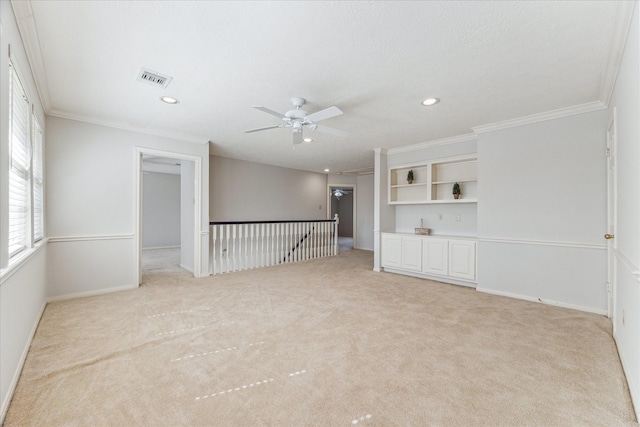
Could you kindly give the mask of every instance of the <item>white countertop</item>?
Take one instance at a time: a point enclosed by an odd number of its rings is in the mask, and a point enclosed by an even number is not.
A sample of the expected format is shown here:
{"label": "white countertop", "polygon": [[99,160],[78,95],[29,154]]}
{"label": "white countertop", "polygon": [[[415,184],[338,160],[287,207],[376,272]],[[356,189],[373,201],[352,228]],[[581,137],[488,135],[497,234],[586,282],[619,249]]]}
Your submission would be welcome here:
{"label": "white countertop", "polygon": [[408,236],[415,236],[428,238],[429,237],[437,238],[456,239],[476,240],[477,236],[454,235],[442,234],[433,233],[433,229],[431,235],[424,235],[406,232],[381,232],[384,234],[394,234]]}

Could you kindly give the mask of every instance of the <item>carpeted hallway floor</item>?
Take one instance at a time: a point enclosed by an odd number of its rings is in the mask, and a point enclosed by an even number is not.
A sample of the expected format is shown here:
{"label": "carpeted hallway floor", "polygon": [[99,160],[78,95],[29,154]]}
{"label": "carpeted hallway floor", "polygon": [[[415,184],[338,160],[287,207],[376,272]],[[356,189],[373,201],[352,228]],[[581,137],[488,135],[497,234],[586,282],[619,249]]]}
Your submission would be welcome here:
{"label": "carpeted hallway floor", "polygon": [[177,268],[148,268],[140,289],[48,304],[40,323],[5,421],[5,426],[301,426],[520,426],[609,426],[634,425],[635,420],[608,320],[602,316],[479,293],[473,289],[372,271],[372,252],[349,250],[335,257],[198,279]]}

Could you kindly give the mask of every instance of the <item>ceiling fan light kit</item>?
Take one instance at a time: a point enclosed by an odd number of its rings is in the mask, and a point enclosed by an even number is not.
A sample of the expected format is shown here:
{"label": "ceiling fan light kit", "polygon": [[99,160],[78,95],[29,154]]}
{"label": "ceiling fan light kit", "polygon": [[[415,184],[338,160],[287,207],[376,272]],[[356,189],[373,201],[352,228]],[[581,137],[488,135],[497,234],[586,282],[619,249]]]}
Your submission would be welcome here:
{"label": "ceiling fan light kit", "polygon": [[249,133],[271,129],[280,128],[292,128],[293,134],[293,143],[298,144],[311,139],[309,138],[303,138],[303,128],[307,128],[311,130],[342,137],[346,137],[348,133],[341,130],[325,126],[319,126],[315,123],[327,119],[344,114],[338,107],[334,106],[309,114],[304,110],[300,109],[306,102],[305,98],[297,97],[293,97],[291,102],[295,109],[287,111],[286,113],[282,114],[262,106],[253,106],[253,108],[274,116],[278,117],[282,120],[282,124],[247,130],[244,133]]}

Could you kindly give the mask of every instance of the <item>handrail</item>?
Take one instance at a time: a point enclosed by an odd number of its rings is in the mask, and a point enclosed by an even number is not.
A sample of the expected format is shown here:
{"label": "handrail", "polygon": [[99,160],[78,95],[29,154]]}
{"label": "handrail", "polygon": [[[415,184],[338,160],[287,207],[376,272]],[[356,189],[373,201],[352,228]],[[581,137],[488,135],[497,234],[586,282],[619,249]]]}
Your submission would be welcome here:
{"label": "handrail", "polygon": [[295,223],[320,222],[335,222],[337,219],[315,219],[313,220],[276,220],[254,221],[213,221],[208,224],[211,225],[229,225],[252,224],[272,224]]}

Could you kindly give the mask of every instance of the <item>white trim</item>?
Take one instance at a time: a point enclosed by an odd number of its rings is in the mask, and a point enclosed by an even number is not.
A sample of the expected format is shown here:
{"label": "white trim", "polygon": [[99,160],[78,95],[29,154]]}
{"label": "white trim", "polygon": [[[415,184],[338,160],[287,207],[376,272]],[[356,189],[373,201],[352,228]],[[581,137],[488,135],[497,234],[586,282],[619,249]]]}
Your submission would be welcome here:
{"label": "white trim", "polygon": [[132,234],[125,235],[112,235],[90,236],[72,236],[50,237],[49,240],[50,243],[73,242],[88,241],[111,240],[116,240],[133,239],[135,236]]}
{"label": "white trim", "polygon": [[42,305],[30,332],[24,348],[17,365],[15,372],[8,389],[0,411],[0,426],[3,423],[17,385],[32,342],[39,324],[47,304],[45,301]]}
{"label": "white trim", "polygon": [[567,303],[549,300],[523,295],[500,291],[481,287],[475,288],[479,292],[500,296],[523,300],[528,301],[571,309],[586,312],[598,314],[606,316],[607,314],[607,310]]}
{"label": "white trim", "polygon": [[142,250],[152,250],[169,249],[178,249],[182,247],[179,245],[176,246],[168,246],[150,247],[143,247]]}
{"label": "white trim", "polygon": [[132,285],[126,285],[101,289],[97,290],[87,291],[69,294],[55,296],[47,298],[47,303],[66,300],[84,297],[95,296],[128,290],[139,288],[137,284]]}
{"label": "white trim", "polygon": [[390,188],[390,172],[392,169],[396,169],[413,168],[421,166],[426,166],[429,164],[467,161],[472,162],[477,161],[478,157],[477,153],[471,153],[467,154],[446,157],[442,157],[405,164],[395,165],[388,165],[387,170],[387,184]]}
{"label": "white trim", "polygon": [[209,140],[205,137],[194,135],[175,132],[153,128],[134,126],[124,122],[114,121],[110,121],[90,116],[74,114],[52,109],[46,113],[50,116],[92,124],[129,131],[156,136],[163,137],[186,142],[204,145],[208,144]]}
{"label": "white trim", "polygon": [[474,133],[469,133],[471,134],[467,134],[441,139],[439,140],[429,141],[411,145],[388,149],[388,154],[390,155],[399,153],[415,151],[438,146],[447,145],[463,142],[472,141],[477,140],[478,136]]}
{"label": "white trim", "polygon": [[632,274],[637,281],[640,282],[640,268],[637,266],[628,258],[621,252],[614,248],[614,256],[621,261],[621,262],[629,272],[631,274]]}
{"label": "white trim", "polygon": [[515,239],[499,238],[492,238],[478,237],[478,242],[503,243],[510,244],[535,245],[565,247],[580,248],[590,249],[607,250],[607,244],[600,244],[580,243],[572,242],[550,241],[526,240]]}
{"label": "white trim", "polygon": [[439,276],[421,272],[395,268],[391,267],[382,267],[382,270],[387,273],[397,274],[419,278],[443,283],[475,288],[477,283],[474,281],[456,278],[448,277],[450,276]]}
{"label": "white trim", "polygon": [[39,98],[45,110],[48,111],[51,105],[48,82],[42,56],[40,44],[31,6],[31,1],[19,0],[11,0],[11,4],[16,20],[18,28],[32,73]]}
{"label": "white trim", "polygon": [[[136,261],[135,265],[138,284],[142,282],[141,260],[142,240],[141,236],[142,224],[142,158],[144,154],[162,157],[172,158],[194,162],[194,215],[193,222],[194,230],[193,247],[194,251],[193,270],[194,278],[203,277],[202,268],[203,263],[202,257],[203,251],[201,240],[197,238],[198,235],[202,236],[201,224],[202,220],[202,209],[201,205],[203,196],[202,191],[203,186],[202,167],[202,158],[198,156],[180,153],[141,147],[135,147],[134,167],[135,173],[135,198],[134,203],[135,215],[134,222],[136,227],[134,237],[136,244],[135,257]],[[207,276],[208,274],[208,263],[207,265]]]}
{"label": "white trim", "polygon": [[614,20],[614,33],[608,50],[609,54],[605,69],[600,84],[600,93],[599,97],[601,102],[608,106],[612,95],[626,44],[633,16],[633,10],[636,2],[621,1],[616,4],[616,12]]}
{"label": "white trim", "polygon": [[10,260],[8,266],[5,268],[0,270],[0,286],[5,282],[26,264],[44,247],[45,247],[49,240],[49,238],[45,237],[38,241],[33,247],[28,249],[24,251],[19,255],[17,255]]}
{"label": "white trim", "polygon": [[607,105],[600,101],[595,101],[589,103],[563,108],[504,121],[477,126],[472,128],[473,131],[478,134],[514,127],[536,123],[548,120],[556,119],[600,110],[607,108]]}

